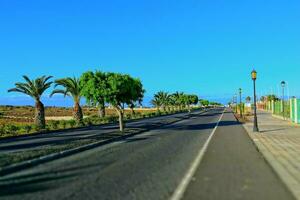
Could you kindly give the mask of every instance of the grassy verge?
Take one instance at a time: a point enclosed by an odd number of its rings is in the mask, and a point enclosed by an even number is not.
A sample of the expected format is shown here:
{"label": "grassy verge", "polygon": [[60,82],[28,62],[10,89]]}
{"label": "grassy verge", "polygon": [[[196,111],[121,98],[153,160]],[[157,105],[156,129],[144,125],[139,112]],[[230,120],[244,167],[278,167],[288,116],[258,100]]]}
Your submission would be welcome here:
{"label": "grassy verge", "polygon": [[[84,119],[84,122],[79,127],[74,120],[70,120],[50,121],[47,122],[47,125],[45,130],[39,130],[38,128],[31,124],[26,124],[22,125],[18,124],[11,124],[9,123],[0,125],[0,138],[5,138],[9,137],[29,135],[31,134],[46,133],[50,131],[59,131],[68,129],[86,127],[96,125],[102,125],[110,123],[114,123],[118,121],[118,117],[116,116],[109,116],[101,118],[100,118],[96,116],[92,116]],[[182,110],[184,111],[176,111],[162,112],[158,113],[156,112],[149,112],[144,114],[138,113],[134,115],[129,114],[125,115],[125,119],[124,120],[126,121],[134,119],[141,119],[145,118],[161,116],[166,115],[178,113],[182,112],[186,112],[186,110]]]}

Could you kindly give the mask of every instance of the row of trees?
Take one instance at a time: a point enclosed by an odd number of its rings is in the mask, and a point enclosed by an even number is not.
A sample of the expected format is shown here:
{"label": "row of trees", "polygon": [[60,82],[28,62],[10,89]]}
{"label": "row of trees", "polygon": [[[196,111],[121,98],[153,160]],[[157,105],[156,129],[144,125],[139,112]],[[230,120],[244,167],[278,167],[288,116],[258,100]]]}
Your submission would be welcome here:
{"label": "row of trees", "polygon": [[99,71],[92,72],[91,70],[82,74],[80,78],[73,78],[69,77],[55,80],[51,82],[52,76],[45,76],[39,77],[33,80],[29,79],[27,76],[23,76],[25,82],[21,82],[15,83],[15,88],[9,89],[8,92],[19,92],[31,96],[35,101],[35,117],[34,117],[36,126],[42,129],[45,129],[45,116],[44,105],[41,101],[41,98],[44,92],[54,84],[54,89],[50,96],[57,94],[61,94],[72,97],[74,104],[73,116],[78,124],[82,123],[83,117],[82,109],[80,105],[80,101],[83,96],[89,104],[99,107],[99,113],[100,117],[105,117],[105,103],[110,104],[115,109],[118,114],[119,120],[120,131],[124,131],[124,108],[127,106],[133,109],[137,104],[141,104],[145,91],[140,80],[132,77],[126,74],[114,73],[107,73]]}
{"label": "row of trees", "polygon": [[169,92],[159,91],[154,96],[154,97],[151,102],[157,109],[158,113],[159,112],[161,108],[165,113],[165,111],[176,110],[182,110],[183,108],[187,108],[189,111],[190,113],[190,106],[193,105],[197,104],[199,100],[197,95],[191,94],[186,94],[182,92],[176,92],[172,94],[167,93]]}

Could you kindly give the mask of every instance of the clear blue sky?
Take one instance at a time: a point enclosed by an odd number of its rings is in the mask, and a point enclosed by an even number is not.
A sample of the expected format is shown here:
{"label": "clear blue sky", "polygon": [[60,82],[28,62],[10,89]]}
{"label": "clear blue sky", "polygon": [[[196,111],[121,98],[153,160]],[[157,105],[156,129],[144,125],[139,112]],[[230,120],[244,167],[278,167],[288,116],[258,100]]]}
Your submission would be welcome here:
{"label": "clear blue sky", "polygon": [[149,1],[133,0],[90,1],[32,0],[0,0],[0,97],[6,99],[17,94],[7,94],[7,89],[13,86],[14,82],[21,81],[21,75],[26,74],[33,78],[44,74],[57,77],[76,76],[87,70],[98,70],[128,73],[133,76],[141,78],[149,96],[159,90],[173,91],[177,90],[195,93],[205,97],[214,98],[229,98],[234,94],[238,87],[242,87],[247,95],[251,95],[252,85],[249,74],[253,67],[258,70],[258,94],[268,93],[272,90],[277,93],[278,83],[283,79],[289,82],[290,95],[300,95],[299,79],[300,71],[300,2],[291,0],[287,1],[270,0],[234,1],[189,0],[183,1],[167,0],[153,0]]}

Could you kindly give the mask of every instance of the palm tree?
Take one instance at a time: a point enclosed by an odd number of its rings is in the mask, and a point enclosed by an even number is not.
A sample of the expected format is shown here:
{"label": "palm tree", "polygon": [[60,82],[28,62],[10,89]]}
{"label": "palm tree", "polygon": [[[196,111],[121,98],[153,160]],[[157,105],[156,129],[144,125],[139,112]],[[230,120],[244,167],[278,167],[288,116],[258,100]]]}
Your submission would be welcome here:
{"label": "palm tree", "polygon": [[186,103],[186,95],[182,92],[178,92],[177,90],[177,92],[173,94],[176,100],[175,99],[175,103],[180,111],[181,109],[182,111],[183,107],[185,107]]}
{"label": "palm tree", "polygon": [[52,82],[48,80],[52,78],[52,76],[45,76],[39,77],[34,80],[30,80],[27,76],[24,75],[23,77],[25,81],[25,83],[20,83],[22,82],[15,83],[15,88],[9,89],[8,92],[19,92],[27,95],[31,97],[35,100],[35,118],[34,116],[35,123],[38,128],[43,129],[45,128],[45,113],[44,106],[40,99],[41,99],[42,94],[50,87],[53,82]]}
{"label": "palm tree", "polygon": [[168,104],[168,96],[169,96],[167,92],[159,91],[158,93],[154,95],[154,98],[159,99],[160,103],[161,101],[161,105],[162,107],[164,112],[166,111],[166,107]]}
{"label": "palm tree", "polygon": [[160,99],[157,98],[157,97],[153,97],[155,98],[151,100],[151,104],[155,106],[157,110],[158,113],[161,111],[159,110],[162,104],[160,100]]}
{"label": "palm tree", "polygon": [[79,83],[80,82],[78,78],[72,77],[74,78],[66,77],[68,78],[64,78],[55,80],[55,88],[58,86],[60,86],[64,87],[64,89],[54,89],[50,96],[52,96],[55,94],[62,94],[65,96],[69,96],[73,98],[74,104],[73,116],[77,123],[81,123],[83,118],[83,116],[82,109],[80,105],[81,93],[82,88]]}
{"label": "palm tree", "polygon": [[170,107],[173,112],[176,106],[176,96],[175,98],[174,94],[170,94],[168,98],[169,107]]}

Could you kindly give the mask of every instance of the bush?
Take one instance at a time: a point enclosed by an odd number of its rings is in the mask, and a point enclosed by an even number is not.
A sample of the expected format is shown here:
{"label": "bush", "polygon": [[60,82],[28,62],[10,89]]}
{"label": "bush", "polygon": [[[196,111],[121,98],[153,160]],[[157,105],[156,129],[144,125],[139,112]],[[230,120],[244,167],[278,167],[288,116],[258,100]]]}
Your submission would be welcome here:
{"label": "bush", "polygon": [[153,117],[157,116],[157,114],[158,113],[154,112],[152,113],[151,114],[152,118]]}
{"label": "bush", "polygon": [[152,113],[146,113],[146,115],[145,113],[146,117],[152,117]]}
{"label": "bush", "polygon": [[28,135],[32,129],[32,126],[30,125],[25,125],[23,128]]}
{"label": "bush", "polygon": [[71,128],[74,128],[76,124],[76,121],[75,120],[71,120],[68,122]]}
{"label": "bush", "polygon": [[36,132],[40,132],[42,130],[40,126],[38,126],[34,125],[34,129]]}
{"label": "bush", "polygon": [[66,129],[67,123],[67,121],[63,120],[62,120],[59,122],[59,126],[63,128],[64,129]]}
{"label": "bush", "polygon": [[57,130],[60,122],[58,121],[50,121],[49,124],[50,129],[55,130]]}
{"label": "bush", "polygon": [[0,128],[0,135],[5,135],[6,131],[5,130],[5,125],[1,125]]}
{"label": "bush", "polygon": [[6,132],[14,135],[17,135],[18,131],[19,129],[20,131],[20,127],[10,124],[8,124],[7,126],[6,124],[5,130],[6,128]]}
{"label": "bush", "polygon": [[118,117],[116,116],[108,116],[110,117],[105,117],[108,123],[109,122],[114,122],[118,121]]}
{"label": "bush", "polygon": [[96,125],[101,124],[104,120],[105,122],[105,118],[93,117],[95,118],[91,118],[91,123]]}
{"label": "bush", "polygon": [[126,114],[125,117],[125,119],[132,119],[133,115],[129,114]]}
{"label": "bush", "polygon": [[92,120],[91,118],[85,118],[84,120],[84,124],[88,126],[92,126],[93,125]]}

